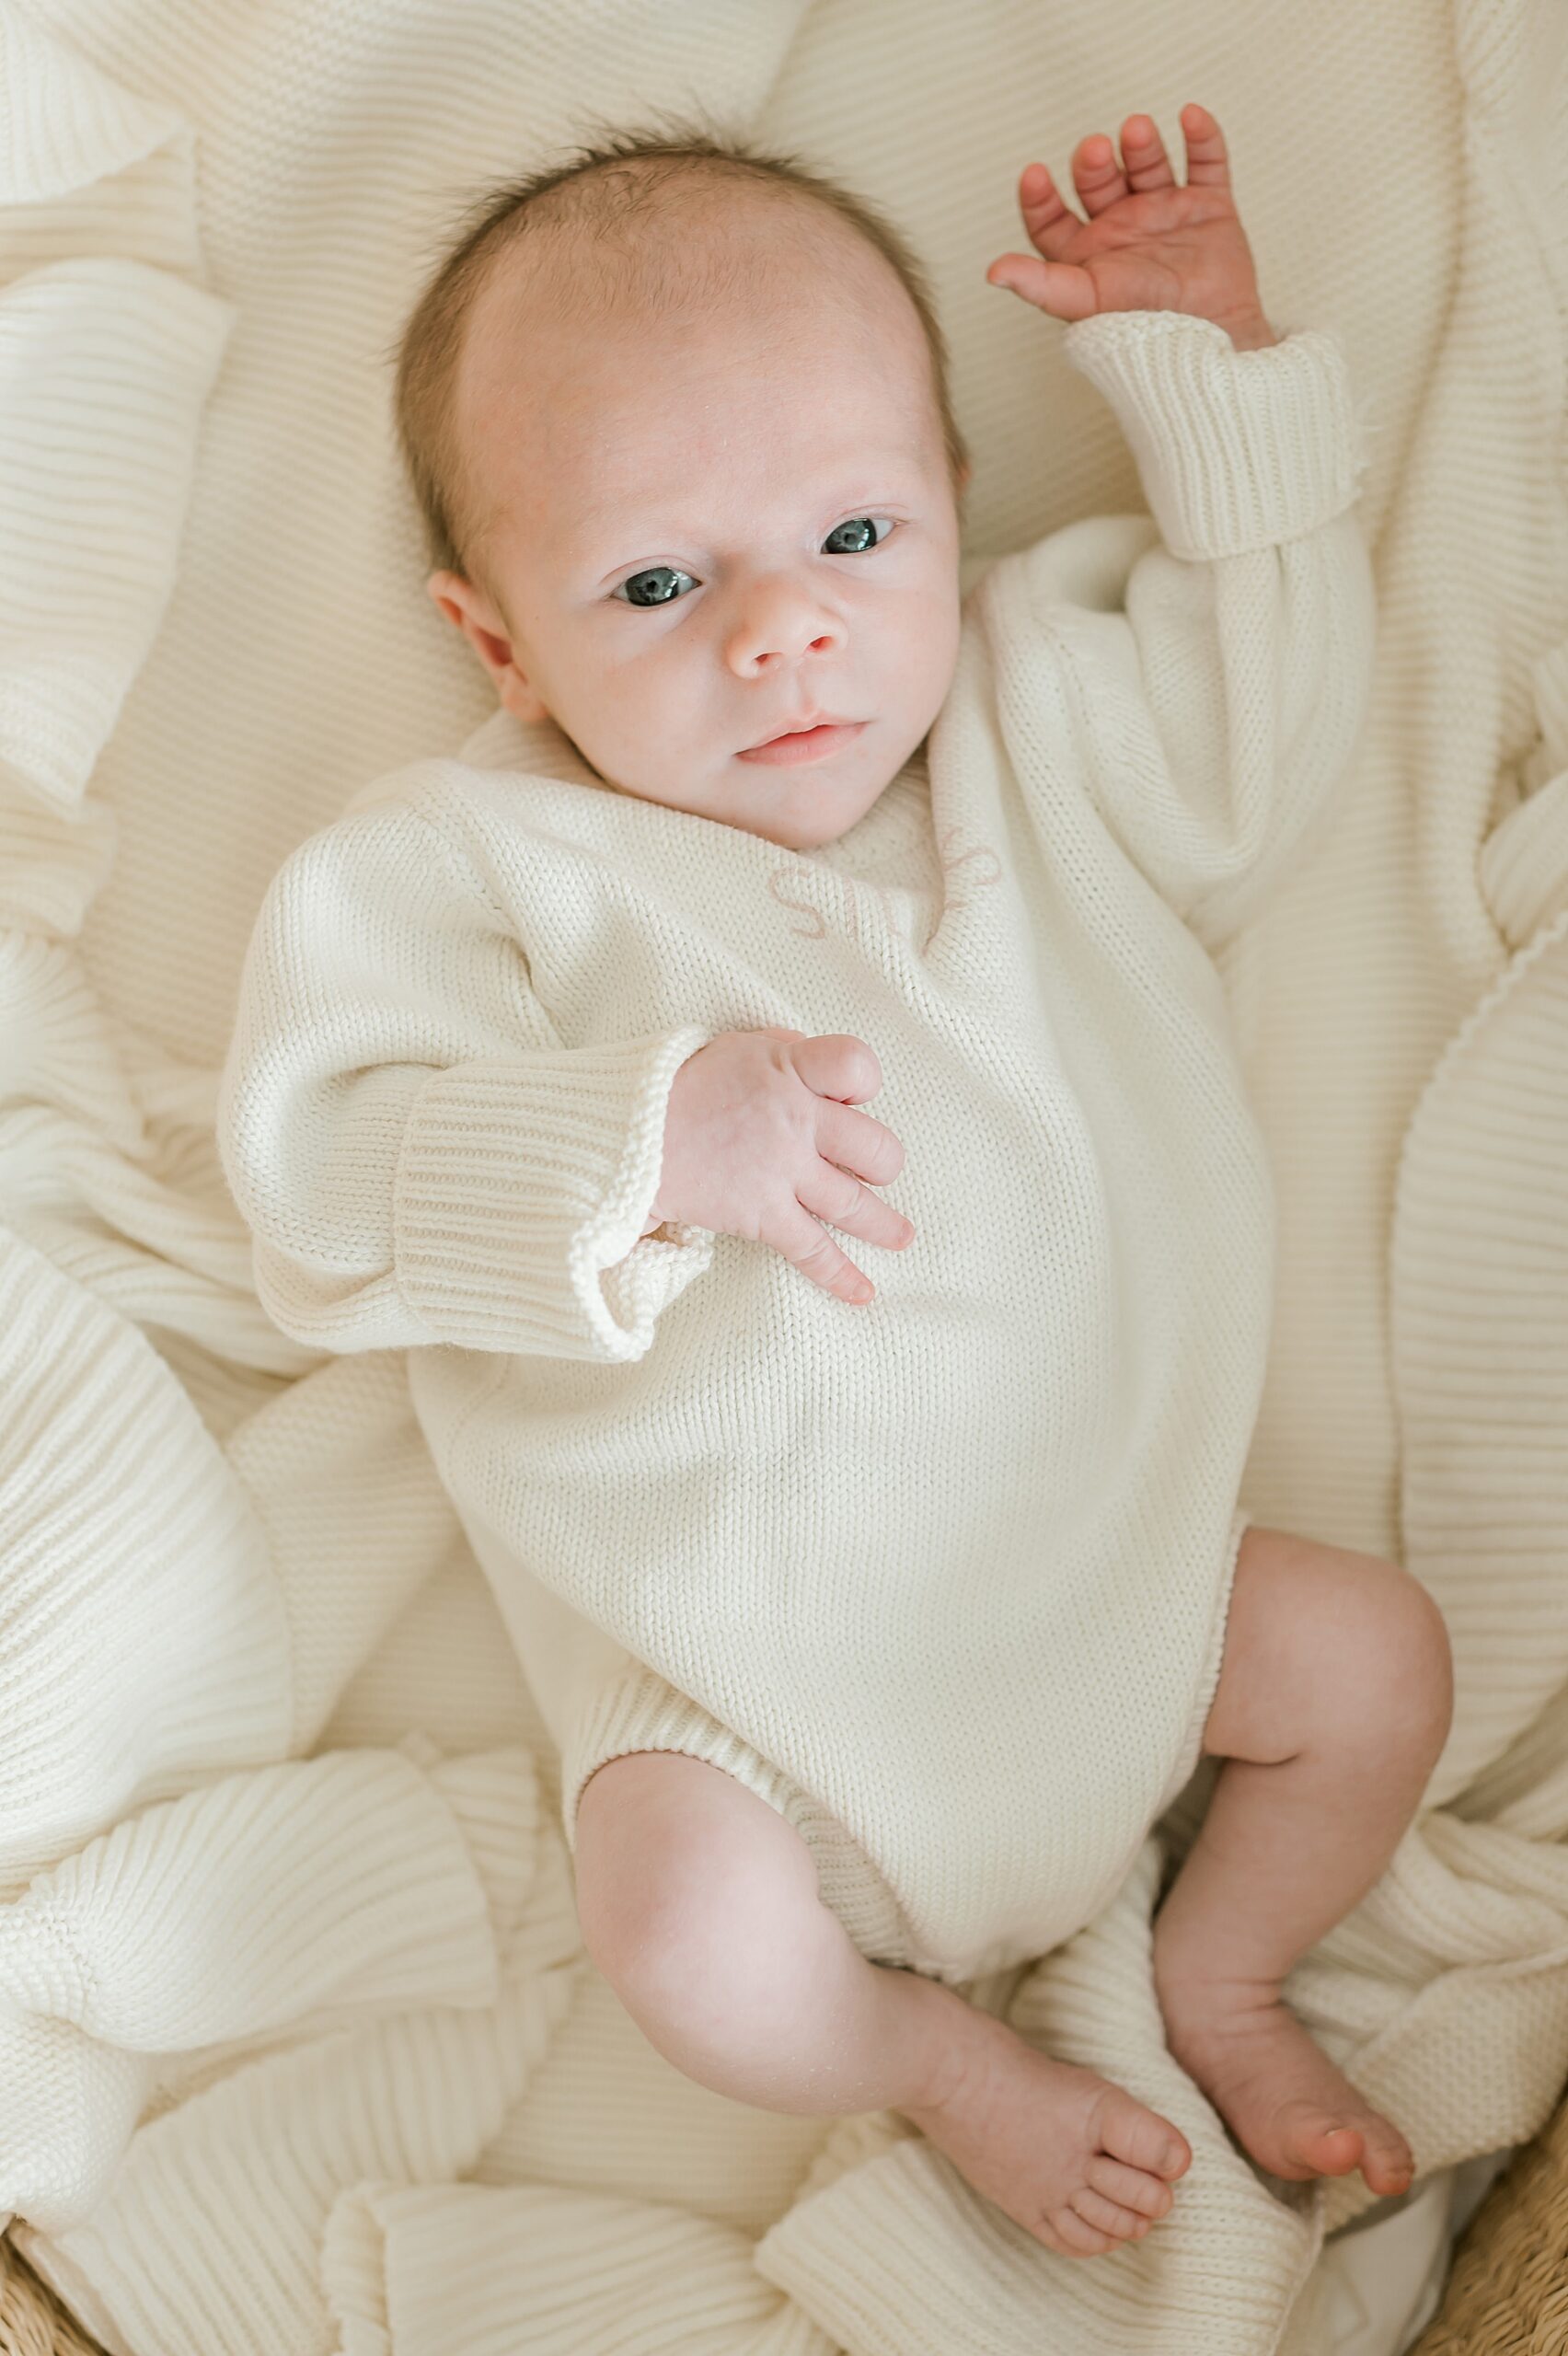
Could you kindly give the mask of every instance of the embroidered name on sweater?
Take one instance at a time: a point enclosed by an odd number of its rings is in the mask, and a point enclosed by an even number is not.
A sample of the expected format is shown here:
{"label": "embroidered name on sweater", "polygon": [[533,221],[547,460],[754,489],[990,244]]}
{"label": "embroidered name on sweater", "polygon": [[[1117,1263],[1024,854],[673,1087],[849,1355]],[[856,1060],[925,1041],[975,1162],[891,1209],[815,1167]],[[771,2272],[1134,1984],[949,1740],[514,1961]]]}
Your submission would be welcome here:
{"label": "embroidered name on sweater", "polygon": [[[854,941],[864,942],[871,927],[870,910],[878,905],[884,923],[894,887],[853,875],[801,854],[769,872],[767,886],[774,899],[803,920],[791,922],[789,930],[805,939],[825,939],[831,918]],[[943,914],[963,908],[978,892],[998,884],[1003,871],[998,854],[966,828],[956,825],[943,828],[936,840],[944,879]],[[827,913],[808,895],[813,886],[821,889],[832,905]]]}

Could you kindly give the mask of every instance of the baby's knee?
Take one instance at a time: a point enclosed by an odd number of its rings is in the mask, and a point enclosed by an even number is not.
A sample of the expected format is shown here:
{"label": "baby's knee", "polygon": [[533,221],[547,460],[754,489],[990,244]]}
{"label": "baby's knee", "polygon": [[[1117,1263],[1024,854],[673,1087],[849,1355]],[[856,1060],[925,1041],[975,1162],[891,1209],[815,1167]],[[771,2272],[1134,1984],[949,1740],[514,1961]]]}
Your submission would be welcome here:
{"label": "baby's knee", "polygon": [[1374,1747],[1435,1758],[1447,1736],[1453,1714],[1453,1670],[1447,1630],[1440,1610],[1419,1578],[1384,1558],[1352,1555],[1345,1558],[1356,1605],[1353,1624],[1342,1631],[1340,1675],[1332,1705],[1343,1738],[1350,1740],[1354,1723],[1359,1723]]}
{"label": "baby's knee", "polygon": [[1334,1616],[1337,1666],[1323,1686],[1323,1707],[1339,1742],[1431,1761],[1440,1752],[1452,1719],[1454,1692],[1451,1647],[1443,1613],[1419,1578],[1386,1559],[1334,1550],[1343,1572]]}
{"label": "baby's knee", "polygon": [[1447,1737],[1453,1708],[1453,1670],[1447,1626],[1435,1601],[1414,1576],[1388,1560],[1269,1530],[1248,1529],[1239,1560],[1219,1685],[1205,1744],[1220,1754],[1270,1761],[1325,1744],[1372,1763],[1391,1754],[1435,1757]]}
{"label": "baby's knee", "polygon": [[802,1942],[816,1934],[812,1916],[824,1916],[813,1861],[801,1838],[776,1810],[722,1770],[684,1753],[640,1752],[609,1761],[591,1776],[579,1797],[574,1847],[579,1925],[592,1960],[645,2028],[724,2037],[727,2008],[766,2009],[801,1968]]}
{"label": "baby's knee", "polygon": [[1412,1573],[1400,1572],[1407,1587],[1402,1604],[1410,1706],[1423,1734],[1435,1750],[1440,1749],[1451,1726],[1454,1704],[1454,1674],[1451,1644],[1443,1612],[1426,1588]]}

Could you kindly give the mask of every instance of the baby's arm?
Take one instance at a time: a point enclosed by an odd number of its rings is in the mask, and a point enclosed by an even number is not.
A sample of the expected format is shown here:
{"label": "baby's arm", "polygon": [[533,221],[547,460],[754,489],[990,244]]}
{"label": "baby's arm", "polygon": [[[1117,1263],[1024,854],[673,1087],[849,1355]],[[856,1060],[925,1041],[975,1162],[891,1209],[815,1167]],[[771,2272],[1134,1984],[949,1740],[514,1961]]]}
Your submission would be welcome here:
{"label": "baby's arm", "polygon": [[633,1360],[649,1348],[657,1314],[710,1264],[715,1233],[733,1233],[778,1250],[809,1280],[848,1300],[870,1299],[873,1288],[820,1222],[892,1250],[912,1241],[913,1226],[871,1190],[899,1174],[904,1150],[891,1130],[856,1107],[881,1088],[881,1068],[867,1044],[848,1035],[683,1027],[604,1045],[564,1047],[532,987],[526,955],[456,836],[418,810],[395,802],[347,818],[300,846],[271,882],[248,948],[219,1103],[218,1143],[233,1193],[252,1231],[257,1294],[277,1325],[295,1338],[341,1352],[434,1344],[570,1357]]}
{"label": "baby's arm", "polygon": [[659,1182],[666,1102],[675,1071],[711,1034],[698,1025],[589,1048],[563,1048],[532,987],[525,955],[458,843],[418,810],[398,803],[348,817],[300,845],[271,881],[248,950],[218,1108],[218,1143],[230,1186],[254,1236],[254,1276],[262,1306],[286,1334],[333,1351],[434,1344],[579,1358],[635,1359],[649,1347],[657,1313],[709,1264],[712,1235],[676,1227],[670,1241],[639,1241]]}
{"label": "baby's arm", "polygon": [[1034,303],[1070,317],[1064,352],[1111,402],[1136,456],[1153,517],[1093,518],[1046,537],[1020,559],[1028,620],[999,651],[1003,721],[1024,789],[1048,813],[1063,784],[1035,722],[1042,695],[1056,716],[1065,704],[1079,775],[1122,848],[1212,950],[1247,921],[1326,818],[1363,725],[1370,686],[1376,611],[1370,561],[1356,515],[1362,457],[1344,358],[1332,337],[1310,329],[1275,340],[1260,307],[1250,253],[1234,214],[1219,127],[1199,108],[1185,110],[1193,181],[1176,188],[1151,123],[1134,116],[1124,129],[1127,175],[1078,151],[1075,169],[1091,221],[1078,224],[1049,189],[1022,197],[1043,260],[1009,255],[992,266]]}

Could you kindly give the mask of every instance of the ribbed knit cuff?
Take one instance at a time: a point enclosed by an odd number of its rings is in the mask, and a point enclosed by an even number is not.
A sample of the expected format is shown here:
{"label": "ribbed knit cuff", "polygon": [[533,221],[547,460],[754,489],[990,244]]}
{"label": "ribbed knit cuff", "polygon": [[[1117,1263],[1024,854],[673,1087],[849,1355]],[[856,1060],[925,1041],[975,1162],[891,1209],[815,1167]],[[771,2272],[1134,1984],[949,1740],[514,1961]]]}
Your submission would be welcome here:
{"label": "ribbed knit cuff", "polygon": [[1297,330],[1273,347],[1239,352],[1223,327],[1182,313],[1141,311],[1103,314],[1068,326],[1064,353],[1110,401],[1136,459],[1147,497],[1166,547],[1178,557],[1201,560],[1243,553],[1311,532],[1355,502],[1363,461],[1347,368],[1338,343],[1324,330]]}
{"label": "ribbed knit cuff", "polygon": [[787,1779],[697,1702],[673,1687],[656,1672],[639,1664],[594,1695],[564,1738],[560,1761],[562,1828],[568,1849],[575,1857],[577,1805],[590,1774],[612,1759],[636,1752],[677,1751],[717,1764],[754,1789],[761,1783],[760,1796],[778,1807],[787,1788]]}
{"label": "ribbed knit cuff", "polygon": [[477,1348],[616,1360],[634,1360],[648,1350],[658,1313],[709,1263],[712,1231],[671,1222],[655,1236],[640,1240],[660,1181],[668,1095],[676,1070],[712,1034],[689,1025],[673,1033],[597,1048],[532,1052],[513,1058],[474,1059],[438,1071],[417,1100],[406,1126],[395,1185],[394,1265],[404,1298],[443,1342]]}
{"label": "ribbed knit cuff", "polygon": [[817,1871],[819,1895],[861,1953],[884,1962],[927,1969],[894,1893],[871,1860],[824,1806],[740,1735],[654,1671],[640,1664],[585,1698],[564,1735],[560,1763],[561,1821],[567,1847],[575,1859],[578,1807],[582,1791],[596,1769],[629,1753],[675,1750],[720,1768],[785,1818],[803,1842]]}

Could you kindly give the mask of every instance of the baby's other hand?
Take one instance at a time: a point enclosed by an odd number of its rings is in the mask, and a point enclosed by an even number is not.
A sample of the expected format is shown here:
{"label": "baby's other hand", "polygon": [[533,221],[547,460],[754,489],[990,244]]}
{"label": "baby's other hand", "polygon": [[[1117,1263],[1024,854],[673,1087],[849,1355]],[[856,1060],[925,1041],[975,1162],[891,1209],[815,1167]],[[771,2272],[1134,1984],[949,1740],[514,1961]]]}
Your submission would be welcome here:
{"label": "baby's other hand", "polygon": [[857,1304],[872,1299],[874,1287],[825,1232],[823,1221],[881,1247],[901,1251],[914,1240],[914,1224],[871,1190],[898,1177],[904,1164],[904,1146],[886,1126],[854,1108],[881,1091],[881,1066],[869,1044],[850,1034],[808,1034],[785,1026],[763,1025],[750,1031],[721,1033],[681,1064],[670,1085],[660,1182],[644,1234],[672,1219],[771,1245],[820,1288]]}
{"label": "baby's other hand", "polygon": [[1180,111],[1187,149],[1188,182],[1178,184],[1153,119],[1136,113],[1122,124],[1122,161],[1109,137],[1092,133],[1079,142],[1072,159],[1073,178],[1087,224],[1067,207],[1044,166],[1032,161],[1020,177],[1020,206],[1034,254],[1009,252],[992,261],[986,278],[1049,314],[1070,322],[1113,311],[1167,308],[1211,319],[1225,328],[1239,350],[1271,345],[1277,341],[1262,312],[1252,256],[1233,202],[1226,145],[1216,120],[1200,105],[1191,103]]}

